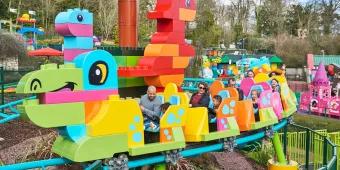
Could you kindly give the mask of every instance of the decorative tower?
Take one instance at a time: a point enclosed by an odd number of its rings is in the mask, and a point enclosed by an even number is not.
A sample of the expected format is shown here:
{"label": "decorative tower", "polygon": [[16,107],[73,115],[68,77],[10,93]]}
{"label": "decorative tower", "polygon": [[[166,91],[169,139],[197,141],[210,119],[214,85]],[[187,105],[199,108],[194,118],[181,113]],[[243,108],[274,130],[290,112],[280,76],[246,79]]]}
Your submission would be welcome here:
{"label": "decorative tower", "polygon": [[325,113],[325,109],[326,109],[328,105],[328,101],[330,100],[331,96],[331,88],[329,80],[328,80],[326,71],[324,66],[322,62],[321,62],[318,67],[318,69],[311,84],[310,97],[310,109],[312,112],[321,113]]}
{"label": "decorative tower", "polygon": [[311,91],[312,89],[312,94],[313,98],[319,99],[330,98],[331,92],[331,88],[329,80],[328,80],[326,71],[324,66],[322,62],[321,62],[318,67],[318,69],[312,82]]}
{"label": "decorative tower", "polygon": [[300,110],[309,111],[316,113],[319,115],[321,114],[325,114],[329,116],[335,116],[339,118],[340,118],[340,98],[335,96],[331,96],[331,88],[330,81],[328,80],[326,71],[324,66],[323,63],[320,63],[316,72],[313,80],[310,87],[310,91],[303,93],[302,93],[300,101]]}

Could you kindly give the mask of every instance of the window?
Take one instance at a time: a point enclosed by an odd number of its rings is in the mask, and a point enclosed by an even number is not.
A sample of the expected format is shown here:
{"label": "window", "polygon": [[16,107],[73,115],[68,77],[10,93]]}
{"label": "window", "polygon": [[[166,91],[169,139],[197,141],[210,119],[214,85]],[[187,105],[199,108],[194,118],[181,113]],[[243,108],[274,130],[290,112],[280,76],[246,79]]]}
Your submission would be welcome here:
{"label": "window", "polygon": [[325,89],[324,91],[323,89],[323,97],[325,97],[325,98],[329,96],[328,92],[329,91]]}
{"label": "window", "polygon": [[313,97],[317,97],[318,95],[317,90],[315,89],[312,90],[312,95]]}

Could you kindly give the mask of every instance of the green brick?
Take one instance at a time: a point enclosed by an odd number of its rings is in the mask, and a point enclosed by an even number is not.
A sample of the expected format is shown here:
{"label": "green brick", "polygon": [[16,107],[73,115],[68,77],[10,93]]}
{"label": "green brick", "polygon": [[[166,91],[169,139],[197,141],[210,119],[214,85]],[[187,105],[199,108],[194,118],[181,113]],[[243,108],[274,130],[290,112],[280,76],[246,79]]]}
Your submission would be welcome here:
{"label": "green brick", "polygon": [[136,66],[137,65],[140,58],[142,58],[142,56],[127,56],[127,63],[126,61],[127,66]]}
{"label": "green brick", "polygon": [[141,86],[145,86],[144,78],[140,77],[136,78],[126,78],[125,80],[126,82],[125,87],[130,87]]}
{"label": "green brick", "polygon": [[118,66],[121,67],[125,67],[127,63],[126,56],[114,56],[115,59]]}
{"label": "green brick", "polygon": [[59,136],[56,140],[52,148],[53,152],[61,156],[71,160],[75,162],[83,162],[96,160],[101,159],[109,158],[116,153],[119,153],[128,151],[128,138],[126,134],[114,134],[110,135],[99,136],[93,137],[87,136],[76,143],[71,141],[66,138]]}
{"label": "green brick", "polygon": [[126,87],[126,78],[118,78],[118,87],[121,88]]}

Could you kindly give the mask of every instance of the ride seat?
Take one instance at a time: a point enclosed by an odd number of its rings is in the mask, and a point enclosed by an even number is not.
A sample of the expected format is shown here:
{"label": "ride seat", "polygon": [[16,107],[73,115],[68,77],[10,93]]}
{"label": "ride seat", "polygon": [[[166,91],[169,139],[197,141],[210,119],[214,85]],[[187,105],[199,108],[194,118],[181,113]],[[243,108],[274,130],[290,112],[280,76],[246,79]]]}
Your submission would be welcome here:
{"label": "ride seat", "polygon": [[253,86],[252,86],[249,93],[247,98],[250,99],[251,99],[251,91],[256,90],[260,92],[261,95],[261,92],[265,91],[264,90],[262,86],[260,85],[255,85]]}
{"label": "ride seat", "polygon": [[161,101],[162,105],[165,101],[164,96],[162,95],[157,94],[157,96]]}
{"label": "ride seat", "polygon": [[230,96],[229,91],[227,90],[223,90],[219,92],[218,95],[220,95],[222,98],[222,100],[226,98],[229,98]]}
{"label": "ride seat", "polygon": [[170,95],[169,103],[172,105],[180,105],[180,97],[177,95],[172,95],[171,97]]}

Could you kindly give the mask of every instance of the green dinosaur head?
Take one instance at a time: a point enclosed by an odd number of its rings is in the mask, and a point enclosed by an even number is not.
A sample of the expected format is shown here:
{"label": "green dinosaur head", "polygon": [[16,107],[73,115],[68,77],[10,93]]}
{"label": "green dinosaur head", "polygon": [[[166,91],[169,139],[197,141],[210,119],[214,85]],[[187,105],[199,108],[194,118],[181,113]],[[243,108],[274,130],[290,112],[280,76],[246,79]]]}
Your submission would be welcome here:
{"label": "green dinosaur head", "polygon": [[63,65],[51,64],[42,65],[40,70],[31,72],[22,77],[17,86],[16,93],[34,94],[38,95],[38,99],[32,99],[24,102],[19,108],[23,116],[29,119],[38,126],[45,127],[57,127],[81,124],[85,123],[85,103],[88,101],[97,101],[106,99],[110,95],[117,94],[118,90],[117,73],[117,65],[112,55],[104,50],[99,50],[89,52],[80,54],[71,62]]}
{"label": "green dinosaur head", "polygon": [[60,65],[58,69],[57,64],[50,64],[42,65],[40,70],[34,71],[29,73],[22,77],[18,84],[16,89],[17,93],[23,93],[27,94],[32,93],[38,93],[55,92],[65,90],[63,91],[70,90],[68,91],[79,90],[83,90],[82,73],[82,69],[76,67],[71,63],[68,64]]}

